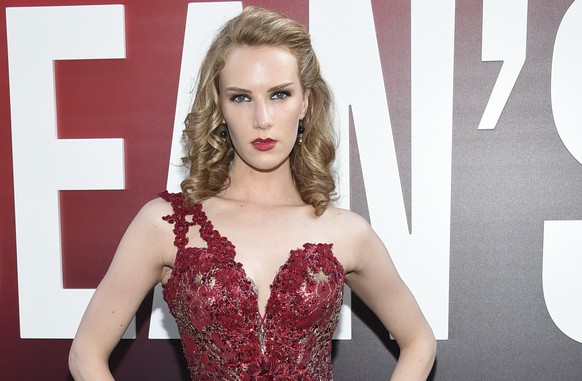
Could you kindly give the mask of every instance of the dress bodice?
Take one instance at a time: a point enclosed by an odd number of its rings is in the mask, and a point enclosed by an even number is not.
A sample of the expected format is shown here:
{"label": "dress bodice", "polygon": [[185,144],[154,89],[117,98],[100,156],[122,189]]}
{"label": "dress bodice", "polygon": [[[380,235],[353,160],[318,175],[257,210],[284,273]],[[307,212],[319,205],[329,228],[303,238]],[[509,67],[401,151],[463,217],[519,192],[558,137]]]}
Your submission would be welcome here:
{"label": "dress bodice", "polygon": [[[332,245],[307,243],[301,248],[291,250],[288,259],[279,269],[270,287],[270,294],[263,317],[259,312],[257,290],[252,280],[248,278],[241,263],[237,262],[235,246],[215,229],[199,204],[185,206],[183,195],[164,192],[160,195],[173,206],[173,214],[162,218],[174,226],[176,257],[172,274],[163,289],[163,295],[177,324],[192,380],[332,380],[331,340],[339,319],[339,314],[343,299],[344,269],[332,253]],[[190,247],[186,234],[191,226],[196,226],[207,247]]]}

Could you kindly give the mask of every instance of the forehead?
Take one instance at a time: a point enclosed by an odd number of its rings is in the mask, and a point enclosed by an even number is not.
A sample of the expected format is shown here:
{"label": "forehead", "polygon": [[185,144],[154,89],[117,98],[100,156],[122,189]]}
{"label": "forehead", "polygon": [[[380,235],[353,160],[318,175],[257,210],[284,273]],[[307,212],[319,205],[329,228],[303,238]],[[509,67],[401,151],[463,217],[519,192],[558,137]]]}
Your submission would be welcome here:
{"label": "forehead", "polygon": [[293,54],[289,52],[286,48],[277,46],[238,46],[231,49],[225,56],[224,66],[219,75],[221,87],[226,86],[231,86],[244,87],[279,84],[285,82],[299,82],[298,67],[297,60]]}

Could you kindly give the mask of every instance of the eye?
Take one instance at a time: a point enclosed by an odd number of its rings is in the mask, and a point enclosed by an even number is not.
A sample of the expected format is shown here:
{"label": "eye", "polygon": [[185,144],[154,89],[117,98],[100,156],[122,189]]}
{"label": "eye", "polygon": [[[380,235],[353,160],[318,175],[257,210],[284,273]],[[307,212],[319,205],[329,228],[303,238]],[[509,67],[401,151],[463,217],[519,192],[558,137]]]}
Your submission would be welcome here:
{"label": "eye", "polygon": [[277,91],[271,95],[271,99],[276,100],[281,100],[291,96],[291,93],[287,91]]}
{"label": "eye", "polygon": [[250,97],[246,94],[235,94],[230,97],[230,99],[231,101],[237,103],[249,102],[250,101]]}

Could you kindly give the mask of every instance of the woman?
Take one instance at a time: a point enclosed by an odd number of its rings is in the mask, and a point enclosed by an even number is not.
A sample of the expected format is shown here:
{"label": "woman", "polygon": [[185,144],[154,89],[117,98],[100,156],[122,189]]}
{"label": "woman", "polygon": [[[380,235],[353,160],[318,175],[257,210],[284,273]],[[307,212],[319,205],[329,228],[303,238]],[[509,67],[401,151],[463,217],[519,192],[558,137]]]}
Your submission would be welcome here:
{"label": "woman", "polygon": [[224,26],[214,40],[201,67],[195,102],[186,122],[185,137],[190,175],[182,184],[183,194],[164,194],[144,206],[125,233],[110,268],[87,308],[70,352],[70,369],[76,380],[113,379],[106,362],[147,292],[159,281],[164,285],[164,297],[177,322],[192,378],[196,380],[332,380],[331,340],[338,321],[344,282],[370,307],[396,339],[401,350],[392,380],[426,380],[435,356],[435,339],[413,296],[400,278],[383,244],[365,220],[353,213],[330,206],[335,187],[330,168],[335,156],[331,122],[331,95],[323,79],[307,33],[301,25],[281,15],[250,6]]}

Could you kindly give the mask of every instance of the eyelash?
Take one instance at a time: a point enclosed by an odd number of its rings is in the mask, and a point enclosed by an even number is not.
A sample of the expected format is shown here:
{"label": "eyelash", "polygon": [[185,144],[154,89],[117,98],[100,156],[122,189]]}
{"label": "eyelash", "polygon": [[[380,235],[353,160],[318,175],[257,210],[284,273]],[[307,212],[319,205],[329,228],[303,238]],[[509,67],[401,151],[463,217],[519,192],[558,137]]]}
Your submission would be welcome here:
{"label": "eyelash", "polygon": [[291,93],[288,91],[277,91],[271,95],[271,99],[277,99],[279,100],[284,99],[291,96]]}
{"label": "eyelash", "polygon": [[[250,97],[246,94],[235,94],[230,97],[230,101],[237,103],[241,103],[250,101]],[[291,93],[288,91],[277,91],[272,94],[270,98],[273,100],[281,100],[286,99],[286,98],[291,96]]]}
{"label": "eyelash", "polygon": [[247,101],[249,99],[248,95],[244,94],[235,94],[230,97],[231,102],[240,103]]}

